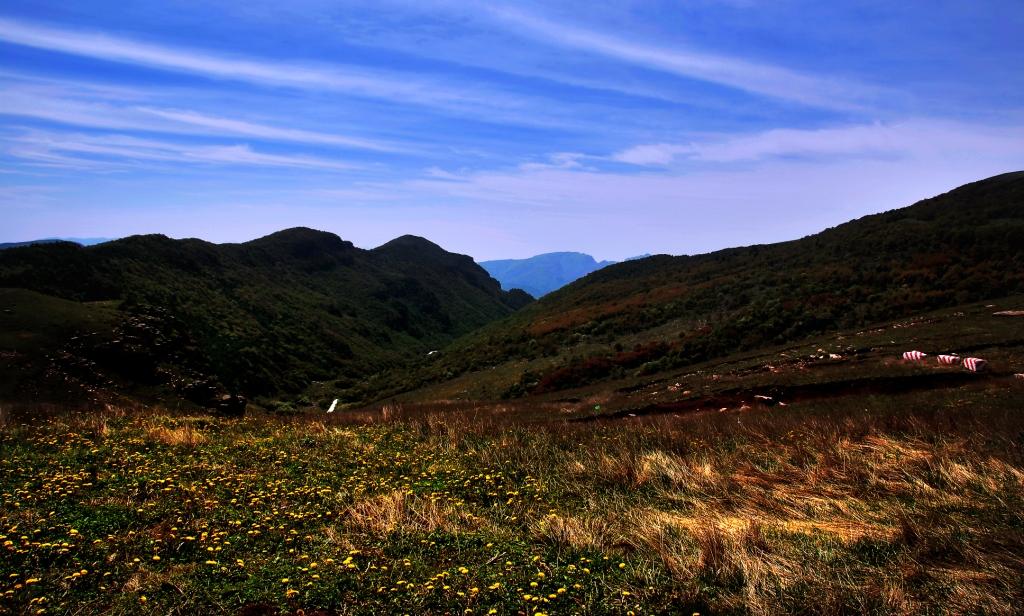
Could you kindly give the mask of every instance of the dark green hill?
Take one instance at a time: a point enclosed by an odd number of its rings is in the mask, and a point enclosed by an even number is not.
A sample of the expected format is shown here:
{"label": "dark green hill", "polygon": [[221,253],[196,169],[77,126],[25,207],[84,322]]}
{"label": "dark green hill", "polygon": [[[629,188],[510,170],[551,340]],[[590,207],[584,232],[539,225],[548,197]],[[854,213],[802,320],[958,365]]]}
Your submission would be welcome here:
{"label": "dark green hill", "polygon": [[[226,387],[256,396],[301,391],[314,379],[337,379],[341,388],[451,342],[455,338],[510,313],[531,300],[522,293],[507,293],[467,256],[451,254],[423,239],[406,236],[373,250],[361,250],[333,234],[297,227],[241,244],[214,244],[194,239],[176,240],[160,235],[134,236],[89,247],[65,242],[12,248],[0,252],[0,287],[27,289],[72,302],[117,302],[121,318],[117,331],[95,332],[95,339],[80,336],[68,351],[96,363],[104,378],[128,375],[124,383],[182,387],[192,381],[220,380]],[[31,296],[21,295],[16,311],[35,311]]]}
{"label": "dark green hill", "polygon": [[922,311],[1024,292],[1024,172],[1015,172],[973,183],[905,208],[865,217],[795,241],[730,249],[697,256],[655,256],[608,266],[551,294],[505,320],[493,324],[454,344],[441,361],[425,368],[409,382],[448,378],[485,367],[503,367],[487,373],[492,375],[489,395],[504,387],[506,395],[557,390],[641,370],[652,372],[839,329],[892,319]]}
{"label": "dark green hill", "polygon": [[539,255],[524,259],[513,259],[485,261],[479,264],[501,283],[504,289],[522,289],[535,297],[541,297],[597,270],[612,264],[612,261],[596,261],[591,255],[575,252],[558,252]]}

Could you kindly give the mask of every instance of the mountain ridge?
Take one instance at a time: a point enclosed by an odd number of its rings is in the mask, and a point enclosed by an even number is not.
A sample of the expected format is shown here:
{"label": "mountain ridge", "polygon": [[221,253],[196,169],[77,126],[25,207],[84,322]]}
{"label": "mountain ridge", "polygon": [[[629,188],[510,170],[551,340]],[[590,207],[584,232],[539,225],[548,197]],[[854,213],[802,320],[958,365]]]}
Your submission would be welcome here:
{"label": "mountain ridge", "polygon": [[829,331],[872,323],[981,299],[1007,296],[1024,290],[1024,256],[1017,246],[1024,235],[1024,172],[1012,172],[971,183],[912,205],[863,217],[799,239],[779,243],[730,248],[702,255],[678,256],[659,255],[608,266],[547,295],[521,311],[456,341],[442,360],[419,375],[420,382],[441,382],[438,374],[461,375],[485,368],[510,377],[502,384],[480,389],[477,394],[494,396],[558,390],[636,370],[652,372]]}
{"label": "mountain ridge", "polygon": [[[101,364],[101,354],[112,368],[125,368],[125,358],[151,352],[149,378],[156,383],[206,379],[249,394],[272,396],[300,392],[314,379],[341,379],[342,385],[355,383],[384,368],[393,367],[517,309],[533,298],[506,291],[468,256],[449,253],[431,242],[403,240],[390,248],[363,250],[334,234],[301,227],[287,229],[242,243],[216,244],[193,238],[174,239],[158,234],[133,236],[89,247],[65,242],[18,247],[0,252],[0,287],[24,289],[73,302],[116,303],[123,322],[141,323],[136,332],[117,337],[124,348],[102,351],[86,348],[64,350]],[[18,305],[12,310],[32,310],[30,305]]]}

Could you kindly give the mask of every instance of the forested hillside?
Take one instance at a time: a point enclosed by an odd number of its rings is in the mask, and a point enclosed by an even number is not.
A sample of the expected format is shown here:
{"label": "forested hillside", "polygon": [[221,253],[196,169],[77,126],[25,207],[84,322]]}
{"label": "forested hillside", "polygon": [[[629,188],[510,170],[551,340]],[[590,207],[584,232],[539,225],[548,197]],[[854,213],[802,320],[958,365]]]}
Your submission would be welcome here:
{"label": "forested hillside", "polygon": [[796,241],[729,249],[697,256],[656,256],[609,266],[551,294],[522,311],[457,342],[443,360],[408,378],[410,382],[428,382],[507,362],[534,362],[542,367],[518,373],[518,381],[509,388],[508,395],[556,390],[635,370],[653,372],[735,352],[961,303],[1022,292],[1024,283],[1024,172],[1014,172],[973,183],[911,206],[855,220]]}
{"label": "forested hillside", "polygon": [[[46,351],[55,351],[59,342],[70,359],[103,373],[102,380],[126,375],[131,382],[184,386],[196,380],[255,396],[301,391],[314,379],[335,379],[343,386],[450,342],[454,338],[508,314],[531,300],[525,293],[506,293],[470,257],[449,253],[422,238],[406,236],[372,250],[362,250],[332,234],[298,227],[241,244],[214,244],[195,239],[175,240],[159,235],[136,236],[88,247],[66,242],[8,249],[0,252],[0,287],[31,290],[44,296],[22,293],[5,295],[4,316],[11,328],[26,327],[20,340],[48,340]],[[47,320],[47,306],[58,305],[42,296],[69,300],[87,308],[99,302],[118,306],[114,329],[92,328],[68,340],[39,335],[40,328],[56,333],[60,316]],[[34,354],[23,343],[19,351],[4,356],[8,366],[24,364]]]}

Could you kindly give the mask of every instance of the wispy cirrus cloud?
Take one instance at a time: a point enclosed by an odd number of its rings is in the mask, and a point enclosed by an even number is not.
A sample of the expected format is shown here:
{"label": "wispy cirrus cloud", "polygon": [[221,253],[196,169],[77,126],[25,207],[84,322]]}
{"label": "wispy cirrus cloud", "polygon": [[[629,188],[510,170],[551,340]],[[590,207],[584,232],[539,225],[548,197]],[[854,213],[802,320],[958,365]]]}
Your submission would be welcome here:
{"label": "wispy cirrus cloud", "polygon": [[634,146],[612,155],[611,159],[621,162],[641,166],[664,166],[670,164],[678,156],[692,153],[694,149],[692,145],[665,143],[657,143],[653,144],[645,144]]}
{"label": "wispy cirrus cloud", "polygon": [[4,152],[13,158],[42,165],[89,169],[118,170],[133,168],[143,164],[172,164],[175,168],[182,164],[275,167],[338,171],[349,171],[361,167],[344,161],[314,156],[260,152],[245,144],[195,145],[116,134],[61,133],[41,131],[27,131],[21,134],[6,137]]}
{"label": "wispy cirrus cloud", "polygon": [[650,69],[733,88],[750,93],[821,108],[843,110],[863,110],[869,102],[882,94],[879,88],[844,80],[809,74],[779,66],[681,47],[662,47],[638,43],[622,38],[554,21],[507,6],[487,5],[486,12],[523,35],[554,45],[591,53]]}
{"label": "wispy cirrus cloud", "polygon": [[350,72],[228,57],[211,53],[147,43],[100,33],[44,26],[0,17],[0,40],[18,45],[117,62],[191,73],[235,81],[248,81],[268,85],[287,85],[351,91],[375,96],[393,97],[410,94],[418,88],[414,85],[399,83],[388,79],[374,78]]}
{"label": "wispy cirrus cloud", "polygon": [[279,141],[330,145],[384,152],[408,152],[409,148],[378,141],[347,136],[299,129],[284,128],[241,120],[205,114],[193,111],[180,109],[163,109],[151,107],[136,107],[138,112],[174,122],[209,130],[216,134],[239,135]]}
{"label": "wispy cirrus cloud", "polygon": [[487,87],[471,81],[454,81],[442,78],[426,78],[419,74],[351,65],[277,62],[269,59],[227,55],[193,48],[183,48],[145,42],[92,31],[45,26],[20,20],[0,17],[0,41],[55,52],[194,75],[217,80],[248,83],[264,87],[281,87],[335,92],[357,97],[382,100],[398,105],[427,107],[457,115],[468,114],[494,121],[545,125],[553,122],[535,111],[542,108],[538,101],[500,88]]}
{"label": "wispy cirrus cloud", "polygon": [[0,114],[37,119],[85,127],[198,135],[227,136],[240,136],[272,141],[332,146],[381,152],[410,152],[412,148],[396,144],[334,133],[281,127],[239,119],[207,114],[188,109],[156,107],[136,101],[110,100],[94,97],[82,98],[59,88],[28,88],[15,86],[7,89],[0,101]]}
{"label": "wispy cirrus cloud", "polygon": [[817,129],[776,129],[750,134],[711,137],[683,143],[662,143],[638,145],[613,154],[610,158],[615,161],[642,166],[666,166],[680,160],[719,163],[733,163],[778,158],[825,159],[838,156],[879,157],[956,156],[968,152],[987,157],[1020,157],[1024,163],[1024,126],[1014,125],[992,126],[926,119],[915,119],[894,123],[880,123],[840,126]]}

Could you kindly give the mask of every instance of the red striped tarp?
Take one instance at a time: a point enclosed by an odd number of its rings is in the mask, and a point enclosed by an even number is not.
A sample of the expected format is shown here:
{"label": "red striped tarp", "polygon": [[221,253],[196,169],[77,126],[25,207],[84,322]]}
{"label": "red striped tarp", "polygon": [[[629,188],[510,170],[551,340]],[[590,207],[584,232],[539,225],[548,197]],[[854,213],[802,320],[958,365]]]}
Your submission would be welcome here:
{"label": "red striped tarp", "polygon": [[920,351],[914,350],[910,351],[904,352],[902,356],[903,360],[912,361],[919,361],[926,357],[926,354]]}
{"label": "red striped tarp", "polygon": [[937,360],[939,364],[948,365],[956,365],[961,363],[961,358],[956,355],[949,355],[943,354],[937,356]]}
{"label": "red striped tarp", "polygon": [[985,370],[987,366],[986,360],[978,358],[969,357],[963,360],[963,367],[973,372],[977,372]]}

